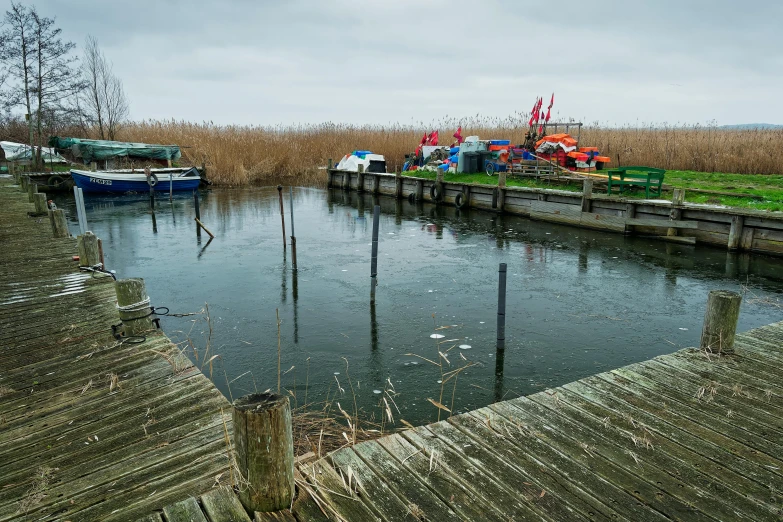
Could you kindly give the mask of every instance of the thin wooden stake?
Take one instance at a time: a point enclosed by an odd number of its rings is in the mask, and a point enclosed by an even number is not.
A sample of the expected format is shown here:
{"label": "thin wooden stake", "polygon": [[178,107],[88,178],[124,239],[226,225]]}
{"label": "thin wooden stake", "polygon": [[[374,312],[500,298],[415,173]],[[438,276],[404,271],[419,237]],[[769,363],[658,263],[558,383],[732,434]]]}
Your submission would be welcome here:
{"label": "thin wooden stake", "polygon": [[282,191],[283,187],[279,184],[277,188],[279,195],[279,200],[280,210],[282,229],[282,234],[284,250],[286,249],[286,235],[285,231],[284,212],[284,207],[283,202]]}
{"label": "thin wooden stake", "polygon": [[378,246],[379,224],[380,206],[375,204],[373,211],[372,245],[371,258],[371,303],[375,303],[375,297],[377,282],[377,266]]}
{"label": "thin wooden stake", "polygon": [[498,304],[497,315],[497,350],[505,350],[505,322],[506,300],[506,287],[507,265],[506,263],[500,263],[499,268]]}

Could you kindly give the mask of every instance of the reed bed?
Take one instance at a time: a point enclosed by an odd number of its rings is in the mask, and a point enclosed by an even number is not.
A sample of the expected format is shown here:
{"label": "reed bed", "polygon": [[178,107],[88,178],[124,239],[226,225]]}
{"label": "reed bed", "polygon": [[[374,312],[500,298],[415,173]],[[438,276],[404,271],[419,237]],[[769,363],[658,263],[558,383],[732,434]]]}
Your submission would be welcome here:
{"label": "reed bed", "polygon": [[[518,114],[504,119],[474,118],[407,125],[353,125],[328,123],[309,125],[272,127],[223,125],[177,121],[148,121],[132,123],[123,129],[122,139],[154,143],[176,143],[182,146],[183,162],[195,165],[206,164],[211,180],[221,185],[273,184],[320,185],[325,184],[325,175],[319,169],[331,158],[337,161],[345,154],[357,149],[371,150],[386,157],[388,170],[399,169],[404,162],[404,156],[415,148],[425,131],[439,130],[441,144],[453,141],[452,135],[458,126],[462,126],[463,136],[478,135],[484,138],[503,138],[519,144],[524,140],[526,115]],[[648,125],[608,127],[595,123],[582,127],[580,144],[598,147],[602,154],[610,156],[614,164],[638,164],[674,170],[688,170],[745,174],[783,174],[783,129],[753,129],[731,130],[708,125]]]}

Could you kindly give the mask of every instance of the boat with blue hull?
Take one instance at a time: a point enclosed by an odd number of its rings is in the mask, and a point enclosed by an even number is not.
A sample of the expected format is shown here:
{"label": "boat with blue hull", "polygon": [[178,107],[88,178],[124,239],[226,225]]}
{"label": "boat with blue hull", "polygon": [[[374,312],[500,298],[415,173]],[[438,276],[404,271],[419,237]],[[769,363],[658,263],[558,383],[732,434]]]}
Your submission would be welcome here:
{"label": "boat with blue hull", "polygon": [[154,191],[166,192],[170,190],[177,191],[193,190],[198,188],[203,179],[196,168],[172,172],[168,169],[153,169],[149,177],[142,171],[119,171],[113,172],[101,171],[95,172],[72,169],[70,173],[75,184],[85,192],[102,193],[148,193],[152,184]]}

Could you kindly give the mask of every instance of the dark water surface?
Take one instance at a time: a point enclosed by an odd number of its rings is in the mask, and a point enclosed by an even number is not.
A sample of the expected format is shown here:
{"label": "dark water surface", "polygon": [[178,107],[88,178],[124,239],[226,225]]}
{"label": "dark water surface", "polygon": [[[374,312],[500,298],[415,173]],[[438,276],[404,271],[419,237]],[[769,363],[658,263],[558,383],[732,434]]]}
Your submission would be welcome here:
{"label": "dark water surface", "polygon": [[[401,417],[413,423],[435,420],[438,410],[426,400],[441,398],[441,369],[422,358],[438,361],[436,333],[443,335],[444,372],[475,363],[459,375],[454,393],[454,379],[447,381],[441,402],[459,411],[526,394],[698,343],[708,290],[750,286],[757,299],[747,294],[740,318],[741,331],[781,320],[781,309],[763,303],[764,298],[780,301],[783,281],[780,258],[731,254],[717,248],[683,246],[538,222],[521,218],[375,198],[381,209],[377,305],[369,307],[372,196],[297,187],[294,198],[299,271],[292,271],[290,251],[284,256],[277,189],[257,189],[217,189],[201,194],[201,219],[217,237],[208,244],[206,233],[197,241],[191,194],[158,199],[154,227],[146,196],[85,196],[89,226],[103,241],[106,263],[120,277],[144,277],[153,304],[179,312],[198,311],[208,302],[212,326],[213,379],[226,397],[277,387],[277,333],[275,310],[280,311],[283,384],[301,404],[336,395],[346,410],[352,405],[349,375],[360,407],[377,413],[380,390],[394,386]],[[502,372],[497,372],[496,341],[497,269],[500,262],[508,263],[506,349]],[[163,318],[163,328],[176,342],[192,337],[202,361],[208,327],[203,318]],[[55,200],[69,212],[71,231],[77,233],[73,198]],[[284,190],[287,232],[290,236],[288,189]]]}

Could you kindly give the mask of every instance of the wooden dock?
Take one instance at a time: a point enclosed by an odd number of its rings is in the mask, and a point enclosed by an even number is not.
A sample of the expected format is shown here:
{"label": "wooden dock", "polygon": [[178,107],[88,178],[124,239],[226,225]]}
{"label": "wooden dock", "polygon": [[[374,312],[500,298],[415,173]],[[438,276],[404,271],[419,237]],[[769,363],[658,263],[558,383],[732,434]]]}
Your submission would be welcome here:
{"label": "wooden dock", "polygon": [[[720,356],[694,349],[683,350],[521,398],[495,404],[444,420],[338,450],[322,459],[298,464],[299,494],[290,511],[255,516],[255,521],[542,520],[555,522],[577,520],[682,521],[782,520],[783,506],[783,322],[737,335],[734,355]],[[0,487],[0,520],[137,520],[147,522],[206,522],[251,521],[231,489],[215,487],[230,484],[228,440],[233,433],[227,402],[210,383],[161,333],[149,335],[143,345],[117,344],[109,332],[117,319],[111,278],[80,273],[71,260],[76,248],[74,239],[52,239],[48,219],[25,216],[33,207],[16,187],[0,179]]]}
{"label": "wooden dock", "polygon": [[342,449],[302,470],[334,517],[352,521],[441,520],[546,521],[601,520],[655,521],[773,521],[783,517],[783,322],[738,335],[735,355],[721,358],[694,350],[684,350],[605,373],[522,398],[502,402],[439,422]]}
{"label": "wooden dock", "polygon": [[[149,335],[143,344],[118,344],[111,334],[111,325],[118,322],[112,278],[80,272],[71,258],[77,253],[75,238],[53,239],[48,217],[27,217],[33,206],[24,194],[6,178],[0,181],[0,422],[0,521],[15,520],[127,521],[141,517],[160,507],[210,490],[216,483],[228,481],[226,429],[231,432],[229,404],[211,383],[161,332]],[[227,428],[220,410],[225,409]]]}
{"label": "wooden dock", "polygon": [[783,256],[783,212],[777,212],[687,203],[677,200],[670,201],[658,199],[642,200],[598,193],[592,190],[588,193],[528,187],[510,187],[443,181],[439,199],[433,199],[431,190],[437,180],[383,173],[361,173],[327,169],[327,187],[378,194],[416,201],[458,206],[527,217],[537,220],[631,235],[639,235],[682,244],[708,244],[723,247],[730,251],[743,251]]}

